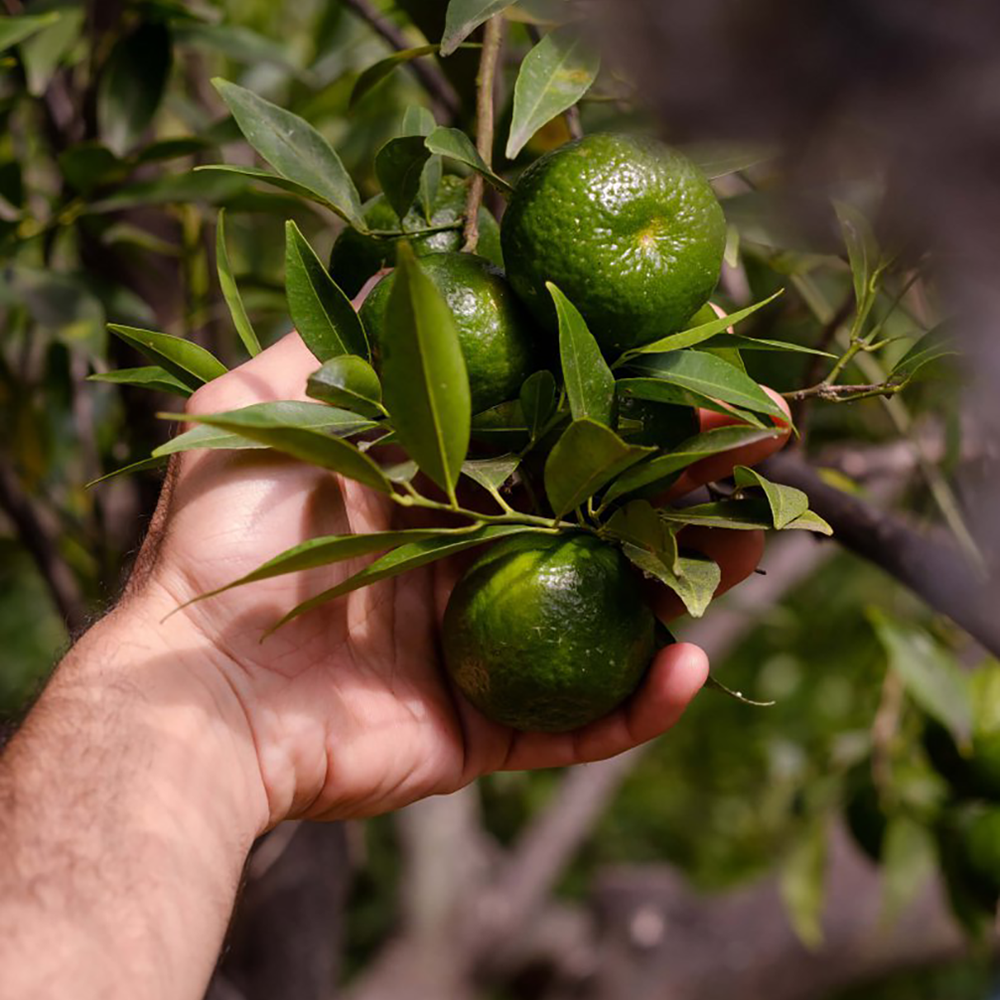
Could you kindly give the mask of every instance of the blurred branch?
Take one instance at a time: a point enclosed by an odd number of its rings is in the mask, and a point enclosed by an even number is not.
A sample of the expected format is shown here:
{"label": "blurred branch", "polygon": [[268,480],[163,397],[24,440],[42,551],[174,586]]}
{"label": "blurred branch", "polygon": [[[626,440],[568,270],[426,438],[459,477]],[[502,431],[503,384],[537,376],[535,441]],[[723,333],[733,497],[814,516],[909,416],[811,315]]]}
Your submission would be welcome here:
{"label": "blurred branch", "polygon": [[74,574],[59,553],[54,535],[43,522],[29,499],[23,491],[13,470],[6,461],[0,460],[0,508],[14,524],[21,542],[32,557],[51,595],[55,605],[71,633],[77,633],[85,624],[86,619],[84,598]]}
{"label": "blurred branch", "polygon": [[[495,15],[486,22],[477,85],[476,147],[480,155],[488,167],[492,166],[492,155],[494,135],[494,112],[496,72],[503,35],[503,18]],[[478,244],[479,234],[479,211],[482,201],[485,181],[481,174],[475,173],[471,179],[465,211],[464,251],[474,253]]]}
{"label": "blurred branch", "polygon": [[965,555],[951,544],[937,537],[919,534],[896,517],[825,483],[810,465],[790,454],[777,454],[762,464],[761,471],[772,480],[804,490],[809,496],[811,507],[831,524],[836,539],[847,549],[879,566],[925,600],[933,609],[948,616],[992,653],[1000,655],[1000,618],[996,610],[996,592],[973,569]]}
{"label": "blurred branch", "polygon": [[[414,74],[432,97],[439,110],[450,120],[456,118],[461,108],[458,96],[449,82],[436,66],[422,59],[415,59],[408,63],[408,67]],[[398,52],[411,47],[411,43],[402,32],[379,12],[369,0],[344,0],[346,6],[352,10],[392,47]]]}

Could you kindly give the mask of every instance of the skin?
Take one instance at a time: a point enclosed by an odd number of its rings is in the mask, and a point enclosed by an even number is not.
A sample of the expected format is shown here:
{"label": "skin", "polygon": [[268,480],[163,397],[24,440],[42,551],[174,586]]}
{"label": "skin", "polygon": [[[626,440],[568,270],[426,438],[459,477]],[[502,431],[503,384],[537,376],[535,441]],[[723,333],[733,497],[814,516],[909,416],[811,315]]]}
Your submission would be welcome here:
{"label": "skin", "polygon": [[[438,624],[461,565],[442,563],[375,585],[300,618],[261,644],[261,634],[283,610],[360,568],[358,561],[257,583],[171,613],[180,603],[249,571],[275,553],[318,534],[381,530],[405,523],[391,502],[351,482],[267,452],[185,453],[174,466],[124,598],[67,656],[0,762],[0,996],[196,999],[202,995],[221,945],[244,863],[254,838],[283,820],[297,818],[336,820],[384,813],[429,795],[448,793],[491,771],[561,766],[606,758],[660,735],[675,723],[705,680],[709,666],[703,650],[682,642],[659,653],[640,691],[620,711],[569,734],[518,734],[485,719],[453,692],[438,665]],[[213,412],[267,400],[299,397],[316,362],[294,334],[192,396],[191,412]],[[762,550],[759,536],[741,532],[708,532],[696,540],[722,564],[724,590],[751,572]],[[719,459],[691,469],[687,488],[719,474]],[[758,446],[728,455],[727,466],[763,457]],[[673,615],[669,600],[660,595],[657,611]]]}

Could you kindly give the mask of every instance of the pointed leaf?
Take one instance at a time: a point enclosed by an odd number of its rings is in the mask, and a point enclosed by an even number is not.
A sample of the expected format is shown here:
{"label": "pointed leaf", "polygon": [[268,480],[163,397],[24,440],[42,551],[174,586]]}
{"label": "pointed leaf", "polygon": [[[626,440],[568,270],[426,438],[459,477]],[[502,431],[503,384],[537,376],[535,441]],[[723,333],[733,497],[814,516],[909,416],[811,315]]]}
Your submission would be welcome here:
{"label": "pointed leaf", "polygon": [[187,414],[184,418],[189,422],[211,426],[243,436],[275,450],[309,463],[341,474],[379,491],[391,493],[391,485],[378,465],[351,443],[317,430],[294,426],[267,417],[259,412],[248,412],[252,408],[218,414]]}
{"label": "pointed leaf", "polygon": [[602,530],[602,534],[647,551],[656,557],[676,574],[678,570],[679,553],[675,533],[667,527],[650,503],[637,499],[614,513]]}
{"label": "pointed leaf", "polygon": [[706,557],[681,557],[677,560],[678,572],[665,562],[649,551],[626,542],[622,548],[629,560],[649,578],[656,579],[670,589],[680,598],[689,614],[696,618],[701,617],[710,603],[721,580],[721,570],[714,561]]}
{"label": "pointed leaf", "polygon": [[510,184],[494,173],[484,161],[467,135],[458,129],[439,126],[425,139],[427,150],[454,159],[479,173],[490,183],[504,194],[509,194],[513,190]]}
{"label": "pointed leaf", "polygon": [[158,457],[151,457],[134,462],[105,474],[85,484],[85,489],[90,489],[105,482],[123,475],[127,475],[166,465],[166,459]]}
{"label": "pointed leaf", "polygon": [[[438,51],[438,45],[423,45],[397,51],[373,64],[363,71],[356,80],[350,95],[348,107],[351,111],[359,101],[400,66],[415,59],[434,54]],[[476,48],[481,47],[478,43],[468,43],[461,48]]]}
{"label": "pointed leaf", "polygon": [[462,473],[490,492],[495,494],[513,475],[520,463],[520,456],[511,454],[492,458],[469,460],[463,463]]}
{"label": "pointed leaf", "polygon": [[[210,164],[195,167],[192,173],[196,176],[202,174],[234,175],[232,179],[241,178],[260,182],[333,210],[335,209],[324,196],[301,184],[260,168],[229,164]],[[118,209],[120,199],[113,195],[98,203],[96,207],[106,211]],[[172,196],[161,200],[177,201],[190,200],[184,189],[177,192],[167,192]],[[144,199],[144,189],[140,188],[136,195],[129,203],[141,203]],[[238,194],[240,189],[236,188],[232,192],[223,191],[222,196],[213,200],[218,201],[225,197]],[[132,191],[140,185],[134,185],[127,191]],[[362,228],[359,222],[354,228]],[[173,178],[167,177],[165,181]]]}
{"label": "pointed leaf", "polygon": [[528,431],[532,440],[536,439],[555,413],[558,397],[558,390],[554,376],[547,370],[541,370],[534,373],[525,380],[521,387],[520,396],[521,409],[526,422]]}
{"label": "pointed leaf", "polygon": [[808,510],[808,496],[802,490],[782,484],[773,483],[755,470],[746,466],[737,466],[733,469],[736,487],[757,487],[763,490],[771,510],[774,528],[782,529]]}
{"label": "pointed leaf", "polygon": [[192,388],[160,366],[145,366],[134,368],[120,369],[104,373],[96,373],[88,376],[86,380],[114,384],[126,384],[185,397],[192,395]]}
{"label": "pointed leaf", "polygon": [[689,350],[645,356],[636,363],[636,368],[666,382],[744,409],[777,417],[787,423],[788,417],[775,401],[749,377],[724,361],[704,352]]}
{"label": "pointed leaf", "polygon": [[783,288],[766,299],[723,317],[719,317],[686,330],[678,332],[626,352],[625,358],[646,354],[664,353],[694,346],[710,339],[734,326],[773,301],[783,293]]}
{"label": "pointed leaf", "polygon": [[426,137],[435,129],[437,125],[434,115],[430,109],[419,105],[410,105],[404,110],[399,132],[400,136],[420,135]]}
{"label": "pointed leaf", "polygon": [[654,484],[661,489],[667,488],[670,478],[691,465],[705,458],[722,452],[767,440],[776,439],[780,434],[774,430],[735,426],[726,426],[712,429],[694,436],[679,444],[669,453],[657,456],[628,470],[611,485],[604,497],[605,504],[636,490]]}
{"label": "pointed leaf", "polygon": [[115,324],[109,324],[109,330],[138,350],[152,361],[193,390],[227,372],[226,367],[206,349],[185,339],[166,334]]}
{"label": "pointed leaf", "polygon": [[173,454],[196,450],[264,450],[267,446],[234,433],[207,426],[195,426],[154,449],[151,455],[155,458],[166,458]]}
{"label": "pointed leaf", "polygon": [[382,392],[378,376],[369,363],[356,355],[342,355],[328,361],[308,378],[306,393],[312,398],[368,416],[381,417],[385,412],[381,404]]}
{"label": "pointed leaf", "polygon": [[783,530],[807,530],[830,536],[834,534],[832,527],[821,517],[813,511],[807,510],[801,515],[785,525]]}
{"label": "pointed leaf", "polygon": [[772,430],[751,412],[735,406],[724,404],[706,394],[662,380],[657,377],[649,378],[627,378],[616,380],[616,391],[620,396],[642,399],[674,405],[703,408],[736,417],[758,429]]}
{"label": "pointed leaf", "polygon": [[766,530],[772,527],[772,515],[766,500],[749,498],[741,500],[722,500],[678,509],[664,508],[659,511],[659,516],[669,523],[697,525],[707,527],[718,527],[736,530]]}
{"label": "pointed leaf", "polygon": [[929,715],[945,726],[960,743],[968,739],[972,731],[973,710],[971,692],[967,676],[952,654],[932,638],[926,631],[915,625],[892,620],[880,609],[868,608],[867,615],[887,656],[889,669],[898,674],[909,695]]}
{"label": "pointed leaf", "polygon": [[440,56],[447,56],[456,50],[461,42],[467,37],[482,23],[513,4],[515,0],[449,0],[445,21],[445,26],[440,48]]}
{"label": "pointed leaf", "polygon": [[845,202],[835,201],[834,206],[846,244],[852,275],[856,302],[859,309],[867,302],[871,289],[871,282],[879,266],[880,251],[872,228],[865,216],[855,207]]}
{"label": "pointed leaf", "polygon": [[391,139],[378,150],[375,159],[375,171],[386,199],[400,219],[404,219],[417,197],[420,187],[423,169],[431,155],[425,144],[424,136],[415,135]]}
{"label": "pointed leaf", "polygon": [[954,339],[950,331],[943,325],[939,325],[928,332],[914,343],[911,347],[895,365],[890,373],[889,380],[897,382],[902,381],[907,382],[914,378],[923,367],[943,357],[958,354]]}
{"label": "pointed leaf", "polygon": [[523,525],[488,525],[459,538],[451,536],[437,537],[400,546],[374,562],[363,570],[341,583],[296,606],[269,630],[269,634],[293,619],[319,606],[347,593],[497,539],[530,531],[541,532],[546,530]]}
{"label": "pointed leaf", "polygon": [[453,313],[432,281],[425,275],[408,244],[401,243],[397,252],[397,267],[386,310],[382,348],[383,394],[401,444],[425,473],[452,498],[465,456],[470,436],[471,410],[469,383]]}
{"label": "pointed leaf", "polygon": [[191,603],[212,597],[237,587],[263,580],[333,564],[373,553],[428,540],[459,541],[479,530],[475,524],[464,528],[452,528],[410,529],[369,533],[325,536],[314,538],[288,549],[262,564],[255,570],[217,589],[198,595]]}
{"label": "pointed leaf", "polygon": [[242,343],[251,356],[255,356],[261,352],[261,345],[247,314],[233,274],[225,237],[225,211],[220,209],[217,222],[216,241],[217,270],[221,290]]}
{"label": "pointed leaf", "polygon": [[320,259],[293,221],[286,222],[286,291],[290,313],[300,336],[312,353],[322,362],[343,354],[354,354],[365,358],[369,356],[368,342],[362,323],[348,298],[330,276]]}
{"label": "pointed leaf", "polygon": [[741,350],[778,351],[812,355],[829,358],[836,358],[835,354],[795,343],[745,336],[736,334],[720,333],[699,344],[700,349],[709,351],[721,348],[729,348]]}
{"label": "pointed leaf", "polygon": [[552,282],[546,282],[546,286],[554,302],[558,319],[560,356],[563,372],[563,378],[573,420],[588,418],[609,428],[613,422],[615,397],[615,379],[603,356],[596,340],[590,332],[582,316],[576,308]]}
{"label": "pointed leaf", "polygon": [[40,31],[52,25],[59,20],[60,14],[56,10],[42,15],[29,15],[7,16],[0,19],[0,51],[14,46]]}
{"label": "pointed leaf", "polygon": [[330,143],[311,125],[303,119],[228,81],[217,79],[213,82],[250,145],[282,176],[312,191],[350,224],[364,231],[360,198],[354,184]]}
{"label": "pointed leaf", "polygon": [[101,140],[117,155],[122,157],[136,145],[153,120],[165,92],[172,61],[172,43],[169,28],[162,23],[144,22],[130,34],[120,37],[112,49],[99,77],[97,97],[97,117]]}
{"label": "pointed leaf", "polygon": [[555,517],[560,518],[584,502],[625,469],[653,453],[656,449],[628,445],[612,431],[603,425],[586,418],[572,422],[550,452],[544,468],[545,489]]}
{"label": "pointed leaf", "polygon": [[600,67],[600,58],[595,50],[585,43],[577,26],[567,26],[552,31],[540,40],[523,60],[514,88],[513,117],[505,154],[508,159],[514,159],[535,133],[544,125],[579,101],[594,82]]}

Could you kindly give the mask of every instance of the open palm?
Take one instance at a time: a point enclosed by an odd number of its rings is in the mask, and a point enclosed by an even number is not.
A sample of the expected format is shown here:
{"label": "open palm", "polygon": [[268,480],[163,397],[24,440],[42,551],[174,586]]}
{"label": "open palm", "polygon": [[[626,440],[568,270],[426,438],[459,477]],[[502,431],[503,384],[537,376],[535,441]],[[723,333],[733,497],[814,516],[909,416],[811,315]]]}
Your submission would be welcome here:
{"label": "open palm", "polygon": [[[451,792],[479,776],[497,769],[551,767],[605,758],[658,735],[673,724],[705,680],[708,665],[703,651],[686,643],[660,651],[640,691],[612,715],[570,734],[523,734],[489,722],[452,688],[440,666],[438,634],[441,616],[461,565],[450,559],[358,590],[292,621],[261,643],[261,636],[289,607],[355,573],[364,563],[354,561],[250,584],[188,607],[178,616],[185,627],[193,626],[214,651],[211,659],[239,699],[252,733],[273,822],[290,817],[342,818],[382,813],[431,794]],[[398,506],[356,483],[267,451],[205,452],[184,454],[165,493],[151,545],[158,545],[152,579],[177,603],[230,582],[281,551],[317,535],[378,531],[404,526]],[[318,365],[294,333],[248,363],[199,390],[188,404],[191,412],[218,412],[264,401],[302,398],[306,376]],[[723,587],[749,574],[759,557],[761,540],[753,533],[716,531],[704,546],[723,568]],[[669,617],[675,606],[666,595],[657,610]]]}

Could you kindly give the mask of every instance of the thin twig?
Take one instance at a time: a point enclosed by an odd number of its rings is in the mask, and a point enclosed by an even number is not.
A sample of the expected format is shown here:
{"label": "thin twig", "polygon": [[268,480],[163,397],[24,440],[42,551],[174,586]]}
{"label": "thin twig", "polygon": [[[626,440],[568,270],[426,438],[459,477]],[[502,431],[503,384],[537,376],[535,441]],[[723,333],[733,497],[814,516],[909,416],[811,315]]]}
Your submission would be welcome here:
{"label": "thin twig", "polygon": [[888,397],[902,390],[904,382],[887,382],[872,384],[831,385],[824,382],[820,382],[809,387],[781,394],[790,401],[801,401],[814,398],[832,402],[845,402],[881,396]]}
{"label": "thin twig", "polygon": [[[488,166],[492,166],[492,152],[494,136],[494,91],[497,65],[502,42],[503,18],[494,15],[486,24],[477,82],[477,110],[476,143],[479,154]],[[463,250],[470,253],[475,252],[479,240],[478,217],[484,190],[484,178],[477,173],[471,180],[466,206]]]}
{"label": "thin twig", "polygon": [[[819,351],[826,351],[833,340],[837,331],[846,320],[852,309],[853,297],[847,295],[833,315],[825,325],[815,346]],[[792,419],[799,432],[799,447],[804,446],[809,404],[806,398],[802,398],[797,405],[792,407]],[[824,358],[820,355],[812,355],[803,378],[803,387],[814,385],[820,381]]]}
{"label": "thin twig", "polygon": [[[408,67],[432,97],[441,115],[435,117],[446,117],[449,121],[457,117],[461,109],[461,102],[453,87],[437,66],[426,60],[418,58],[409,62]],[[379,12],[369,0],[344,0],[346,6],[350,8],[390,45],[397,51],[402,51],[412,47],[405,34]]]}

